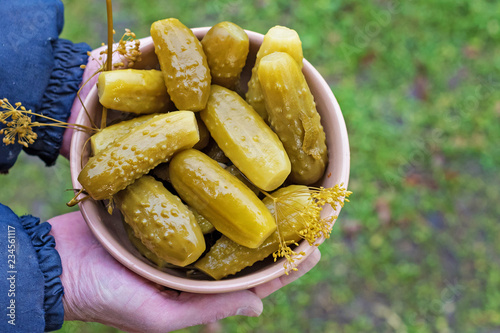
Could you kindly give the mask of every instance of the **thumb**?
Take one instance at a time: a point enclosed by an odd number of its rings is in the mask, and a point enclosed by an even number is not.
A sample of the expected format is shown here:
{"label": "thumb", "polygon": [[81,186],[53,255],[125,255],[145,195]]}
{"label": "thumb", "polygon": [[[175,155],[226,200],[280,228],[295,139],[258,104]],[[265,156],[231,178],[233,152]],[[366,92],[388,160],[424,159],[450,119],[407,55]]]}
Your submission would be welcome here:
{"label": "thumb", "polygon": [[[175,304],[172,304],[171,294],[167,291],[159,294],[165,294],[163,299],[166,306],[162,308],[165,310],[164,316],[159,317],[170,322],[158,322],[158,327],[151,327],[151,331],[162,331],[167,327],[170,329],[175,330],[190,326],[210,323],[228,317],[236,315],[250,316],[255,317],[260,315],[263,309],[263,305],[261,299],[252,292],[247,290],[221,294],[209,294],[205,295],[201,294],[183,293],[179,294],[175,300]],[[158,307],[156,311],[158,314]]]}

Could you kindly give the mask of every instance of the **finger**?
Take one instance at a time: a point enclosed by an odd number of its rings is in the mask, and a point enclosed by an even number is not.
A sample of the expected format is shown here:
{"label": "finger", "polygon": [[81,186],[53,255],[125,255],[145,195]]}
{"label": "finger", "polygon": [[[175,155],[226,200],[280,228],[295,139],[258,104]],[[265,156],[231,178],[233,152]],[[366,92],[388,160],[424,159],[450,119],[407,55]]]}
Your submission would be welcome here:
{"label": "finger", "polygon": [[307,259],[298,266],[298,271],[291,271],[288,275],[284,275],[271,281],[256,287],[252,290],[256,295],[262,299],[268,296],[277,290],[290,283],[296,280],[302,276],[314,267],[319,261],[321,257],[320,251],[316,248],[307,258]]}
{"label": "finger", "polygon": [[263,309],[262,301],[253,293],[247,290],[237,292],[217,294],[205,295],[186,293],[181,294],[178,299],[182,305],[180,311],[184,314],[185,318],[189,320],[195,315],[199,316],[200,320],[198,324],[211,322],[234,315],[255,316],[259,316]]}
{"label": "finger", "polygon": [[[253,316],[259,316],[263,308],[262,301],[252,292],[246,290],[244,291],[221,294],[202,294],[182,293],[175,297],[170,293],[161,292],[152,297],[138,309],[134,312],[134,317],[141,318],[141,330],[149,332],[159,332],[172,331],[191,326],[210,323],[228,317],[236,315]],[[129,331],[133,331],[139,326],[133,325],[129,327],[121,325],[116,325],[116,327]]]}

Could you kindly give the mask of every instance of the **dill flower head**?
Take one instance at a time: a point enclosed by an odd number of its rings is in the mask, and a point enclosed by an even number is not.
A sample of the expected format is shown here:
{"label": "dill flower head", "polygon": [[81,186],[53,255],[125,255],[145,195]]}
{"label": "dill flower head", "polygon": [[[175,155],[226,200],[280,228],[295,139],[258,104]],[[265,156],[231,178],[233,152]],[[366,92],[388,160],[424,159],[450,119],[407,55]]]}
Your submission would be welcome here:
{"label": "dill flower head", "polygon": [[[112,64],[112,69],[125,68],[132,68],[136,62],[141,61],[140,40],[136,39],[136,34],[129,29],[125,29],[125,32],[120,39],[112,53],[116,53],[120,56],[120,60]],[[103,61],[103,55],[107,54],[108,50],[107,48],[100,51],[98,59],[92,58],[99,63],[100,63],[101,67],[98,72],[102,71],[107,70],[106,65]],[[113,34],[116,34],[115,30],[113,30]],[[80,67],[85,68],[85,64]],[[105,46],[105,44],[103,43],[100,45]],[[89,51],[88,55],[92,56]]]}
{"label": "dill flower head", "polygon": [[[275,218],[277,226],[277,231],[279,242],[279,249],[272,254],[275,261],[279,258],[285,258],[284,268],[286,273],[297,270],[295,261],[306,253],[301,252],[297,253],[292,249],[298,246],[297,240],[305,239],[311,245],[320,245],[316,242],[322,237],[329,238],[331,233],[333,223],[337,218],[337,216],[330,216],[326,218],[321,218],[321,212],[325,205],[330,205],[334,211],[339,207],[343,207],[344,202],[349,202],[348,197],[352,192],[348,191],[340,184],[331,188],[299,186],[291,186],[286,189],[281,190],[272,194],[265,194],[273,200],[274,207],[271,211]],[[289,233],[292,228],[296,233]]]}
{"label": "dill flower head", "polygon": [[[13,105],[9,102],[7,98],[4,98],[0,100],[0,122],[6,126],[2,129],[0,129],[0,135],[3,135],[2,142],[7,145],[18,143],[26,147],[30,144],[34,143],[38,136],[33,130],[34,127],[49,126],[78,129],[81,130],[92,131],[93,129],[82,125],[66,123],[50,117],[27,110],[19,101]],[[36,116],[48,120],[48,122],[40,122],[32,120],[32,116]]]}
{"label": "dill flower head", "polygon": [[5,98],[0,101],[0,108],[4,109],[0,111],[0,122],[6,125],[6,127],[0,130],[0,135],[4,135],[2,142],[7,145],[16,143],[16,138],[18,143],[26,147],[37,139],[37,135],[31,127],[39,125],[37,122],[32,122],[31,115],[32,114],[31,110],[27,110],[20,102],[15,103],[15,107]]}
{"label": "dill flower head", "polygon": [[322,187],[318,188],[310,188],[312,200],[312,204],[306,207],[302,213],[305,223],[305,228],[300,231],[300,234],[303,239],[307,240],[310,245],[319,245],[315,242],[322,237],[329,238],[332,230],[333,222],[336,220],[338,216],[330,216],[326,218],[320,218],[321,211],[325,205],[330,205],[334,211],[339,207],[337,206],[343,207],[345,202],[349,202],[349,199],[347,199],[352,192],[345,189],[342,184],[329,188]]}

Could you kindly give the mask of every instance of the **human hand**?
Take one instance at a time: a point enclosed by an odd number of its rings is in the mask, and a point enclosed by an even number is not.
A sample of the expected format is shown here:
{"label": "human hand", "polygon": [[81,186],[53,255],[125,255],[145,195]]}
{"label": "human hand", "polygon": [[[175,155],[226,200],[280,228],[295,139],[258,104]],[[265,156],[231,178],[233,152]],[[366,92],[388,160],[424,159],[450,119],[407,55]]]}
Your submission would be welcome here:
{"label": "human hand", "polygon": [[133,273],[110,256],[93,235],[87,226],[80,212],[74,212],[54,218],[49,221],[52,226],[51,234],[55,237],[57,249],[61,257],[63,269],[61,278],[65,291],[63,299],[66,320],[94,321],[130,332],[163,332],[175,330],[190,326],[209,323],[232,315],[259,316],[263,308],[261,299],[298,278],[316,265],[320,258],[319,250],[315,250],[299,267],[298,271],[248,290],[222,294],[205,295],[168,290]]}

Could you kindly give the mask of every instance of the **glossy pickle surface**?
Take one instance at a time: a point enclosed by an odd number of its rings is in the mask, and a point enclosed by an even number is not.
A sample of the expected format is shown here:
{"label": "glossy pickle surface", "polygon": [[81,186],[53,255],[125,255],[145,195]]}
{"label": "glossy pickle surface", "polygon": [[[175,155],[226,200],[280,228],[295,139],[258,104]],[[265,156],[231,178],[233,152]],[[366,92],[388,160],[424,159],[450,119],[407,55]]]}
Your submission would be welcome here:
{"label": "glossy pickle surface", "polygon": [[166,111],[170,105],[170,99],[165,84],[162,72],[157,70],[122,69],[122,70],[106,71],[100,74],[97,82],[99,101],[105,108],[138,114],[147,114]]}
{"label": "glossy pickle surface", "polygon": [[142,244],[162,260],[180,266],[185,266],[192,263],[199,258],[205,249],[205,241],[201,230],[193,214],[182,202],[178,197],[170,193],[161,183],[150,176],[143,176],[125,189],[116,194],[114,199],[125,220],[132,228],[136,237],[140,238]]}
{"label": "glossy pickle surface", "polygon": [[170,178],[175,189],[181,198],[213,224],[216,229],[234,241],[242,245],[253,248],[257,247],[277,228],[273,217],[265,206],[252,191],[239,180],[221,167],[213,160],[201,152],[194,149],[188,149],[180,152],[174,156],[170,163]]}
{"label": "glossy pickle surface", "polygon": [[132,228],[128,223],[124,222],[124,227],[127,233],[127,235],[130,241],[140,254],[146,258],[160,268],[162,268],[168,265],[168,263],[159,257],[145,246],[142,242],[139,237],[134,234],[134,230]]}
{"label": "glossy pickle surface", "polygon": [[290,176],[290,180],[295,183],[307,185],[313,184],[323,176],[328,160],[326,142],[326,138],[314,100],[301,69],[296,62],[289,54],[282,52],[276,52],[263,57],[259,66],[258,73],[268,113],[270,126],[279,137],[291,161],[292,169]]}
{"label": "glossy pickle surface", "polygon": [[95,155],[104,149],[110,144],[114,142],[118,139],[128,134],[134,128],[152,119],[152,118],[158,114],[148,114],[150,115],[145,115],[128,120],[120,122],[110,126],[108,126],[91,136],[90,140],[91,144],[92,153]]}
{"label": "glossy pickle surface", "polygon": [[241,71],[245,65],[249,49],[249,40],[248,36],[242,28],[235,24],[230,22],[225,21],[217,24],[212,27],[203,38],[201,42],[206,55],[212,78],[212,83],[225,87],[232,90],[236,89],[239,82]]}
{"label": "glossy pickle surface", "polygon": [[198,130],[194,113],[190,111],[177,111],[169,113],[158,115],[145,123],[136,127],[120,139],[111,144],[107,148],[90,158],[78,176],[78,180],[88,194],[95,200],[108,199],[159,164],[168,161],[171,156],[179,150],[190,148],[199,141]]}
{"label": "glossy pickle surface", "polygon": [[212,85],[210,96],[205,109],[200,112],[201,117],[212,136],[224,153],[253,184],[266,191],[274,190],[283,183],[290,173],[291,167],[289,158],[279,138],[249,104],[244,101],[237,93],[226,88],[216,85]]}
{"label": "glossy pickle surface", "polygon": [[151,27],[151,34],[155,47],[155,52],[158,58],[168,92],[177,109],[184,110],[199,111],[205,107],[210,92],[211,76],[206,57],[200,42],[189,28],[188,28],[177,19],[171,18],[154,22]]}
{"label": "glossy pickle surface", "polygon": [[235,165],[232,165],[225,168],[225,170],[229,172],[236,177],[258,196],[260,193],[260,189],[250,182],[241,172]]}
{"label": "glossy pickle surface", "polygon": [[303,228],[301,213],[306,205],[307,206],[311,199],[306,186],[296,185],[292,185],[275,191],[272,195],[280,200],[277,206],[278,213],[276,216],[274,201],[268,197],[264,198],[263,202],[272,214],[277,217],[277,230],[270,235],[258,248],[252,249],[242,246],[223,236],[212,246],[207,254],[195,263],[195,267],[217,280],[229,275],[234,274],[251,265],[258,261],[263,260],[279,249],[280,237],[287,242],[298,242],[301,238],[297,232]]}
{"label": "glossy pickle surface", "polygon": [[302,69],[303,64],[303,55],[302,44],[298,34],[295,30],[282,26],[274,26],[266,33],[256,56],[256,61],[254,66],[252,69],[252,74],[249,82],[248,83],[248,90],[246,94],[246,100],[265,121],[268,122],[268,115],[258,75],[258,70],[261,59],[267,55],[276,52],[285,52],[291,55]]}

